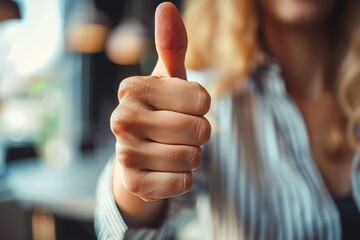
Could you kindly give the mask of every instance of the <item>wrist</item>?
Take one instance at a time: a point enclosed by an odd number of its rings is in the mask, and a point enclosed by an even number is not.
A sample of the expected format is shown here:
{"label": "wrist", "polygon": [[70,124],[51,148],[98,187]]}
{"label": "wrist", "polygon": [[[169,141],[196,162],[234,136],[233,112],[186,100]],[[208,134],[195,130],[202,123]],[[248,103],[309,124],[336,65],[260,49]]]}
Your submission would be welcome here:
{"label": "wrist", "polygon": [[135,195],[131,193],[124,187],[121,170],[121,166],[115,161],[113,168],[112,187],[113,196],[117,206],[124,220],[128,226],[136,228],[141,227],[159,227],[165,218],[167,214],[168,204],[168,200],[159,200],[151,202],[147,202]]}

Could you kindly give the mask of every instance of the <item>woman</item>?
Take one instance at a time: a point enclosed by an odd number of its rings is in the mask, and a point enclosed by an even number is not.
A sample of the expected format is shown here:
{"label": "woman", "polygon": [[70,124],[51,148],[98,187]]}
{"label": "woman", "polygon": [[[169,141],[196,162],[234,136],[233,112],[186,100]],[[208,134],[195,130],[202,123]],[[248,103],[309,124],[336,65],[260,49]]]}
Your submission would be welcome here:
{"label": "woman", "polygon": [[[156,239],[169,239],[185,220],[196,218],[204,239],[342,239],[359,238],[360,214],[360,170],[358,153],[360,116],[360,8],[357,0],[302,1],[294,0],[200,0],[187,2],[186,15],[190,46],[187,53],[187,67],[200,71],[187,73],[190,80],[196,80],[212,93],[213,99],[210,115],[213,131],[210,143],[205,145],[203,153],[199,147],[210,138],[210,125],[204,116],[210,107],[210,95],[198,84],[186,81],[184,62],[187,39],[185,31],[174,7],[168,3],[160,5],[156,15],[156,41],[159,59],[152,76],[125,79],[119,89],[119,105],[112,115],[111,126],[117,140],[115,161],[108,164],[99,186],[97,216],[97,231],[100,238],[142,237],[149,234]],[[190,206],[196,200],[196,217],[178,208]],[[193,191],[171,201],[169,211],[167,199],[177,196],[189,190],[193,181]],[[131,230],[127,228],[160,227],[159,231]],[[192,173],[200,164],[201,155],[206,156],[201,168]]]}

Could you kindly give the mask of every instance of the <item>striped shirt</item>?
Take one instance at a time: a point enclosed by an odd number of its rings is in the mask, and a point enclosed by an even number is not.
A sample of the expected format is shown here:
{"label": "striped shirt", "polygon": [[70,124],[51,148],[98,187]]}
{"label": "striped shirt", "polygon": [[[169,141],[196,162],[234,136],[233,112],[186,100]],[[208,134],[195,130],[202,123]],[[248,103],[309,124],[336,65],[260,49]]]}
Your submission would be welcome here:
{"label": "striped shirt", "polygon": [[[247,83],[245,90],[240,94],[225,94],[216,100],[211,109],[216,127],[210,142],[203,147],[205,155],[202,167],[194,173],[194,184],[191,192],[171,200],[171,209],[167,219],[160,229],[128,229],[117,208],[111,191],[112,161],[108,163],[99,181],[95,222],[95,226],[99,239],[247,239],[251,240],[266,239],[293,240],[314,239],[341,240],[341,225],[339,212],[325,185],[311,154],[308,132],[301,114],[287,92],[277,64],[270,59],[266,64],[259,66]],[[351,178],[352,194],[358,209],[360,208],[360,154],[356,154],[353,161]],[[211,79],[211,72],[188,72],[189,79],[197,81],[206,87],[210,85],[205,80]]]}

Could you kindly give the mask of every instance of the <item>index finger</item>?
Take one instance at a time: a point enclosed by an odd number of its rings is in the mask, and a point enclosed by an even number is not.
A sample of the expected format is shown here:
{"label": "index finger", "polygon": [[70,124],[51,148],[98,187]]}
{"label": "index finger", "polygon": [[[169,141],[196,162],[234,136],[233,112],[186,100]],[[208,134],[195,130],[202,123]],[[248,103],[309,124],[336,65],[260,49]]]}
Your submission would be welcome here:
{"label": "index finger", "polygon": [[148,79],[147,88],[145,96],[147,102],[153,107],[158,110],[164,110],[173,111],[181,113],[202,116],[206,114],[210,110],[211,98],[209,94],[204,87],[202,87],[199,83],[187,81],[177,78],[159,78],[155,81],[152,79]]}

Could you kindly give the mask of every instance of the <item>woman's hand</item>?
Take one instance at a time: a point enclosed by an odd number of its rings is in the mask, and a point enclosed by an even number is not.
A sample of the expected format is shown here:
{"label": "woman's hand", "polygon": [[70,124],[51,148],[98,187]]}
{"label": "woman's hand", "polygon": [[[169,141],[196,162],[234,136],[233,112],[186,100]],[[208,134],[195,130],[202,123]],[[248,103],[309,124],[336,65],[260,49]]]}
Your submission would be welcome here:
{"label": "woman's hand", "polygon": [[186,81],[186,74],[184,66],[184,61],[187,45],[187,37],[184,25],[175,7],[171,4],[166,3],[159,6],[156,13],[155,38],[159,59],[152,76],[140,77],[131,77],[122,81],[118,92],[119,104],[111,116],[111,128],[117,139],[116,148],[116,159],[120,166],[114,169],[113,185],[120,187],[113,189],[116,201],[120,208],[126,208],[117,195],[124,195],[119,189],[123,189],[147,202],[178,196],[190,190],[192,183],[192,171],[200,166],[202,151],[200,147],[209,140],[211,133],[211,127],[208,121],[204,116],[210,108],[210,96],[204,88],[196,83]]}

